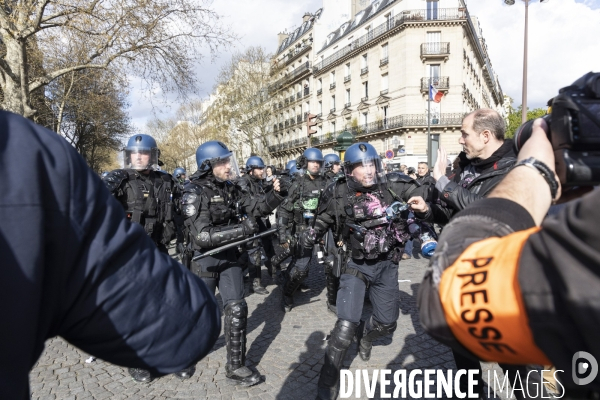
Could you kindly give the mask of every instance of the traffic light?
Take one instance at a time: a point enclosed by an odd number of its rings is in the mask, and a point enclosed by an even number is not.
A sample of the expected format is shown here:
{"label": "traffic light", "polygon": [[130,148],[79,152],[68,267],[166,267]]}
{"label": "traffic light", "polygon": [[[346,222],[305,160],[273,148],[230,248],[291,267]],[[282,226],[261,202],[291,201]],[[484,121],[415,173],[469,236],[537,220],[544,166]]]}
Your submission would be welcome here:
{"label": "traffic light", "polygon": [[306,118],[307,128],[307,135],[309,136],[313,134],[317,133],[317,130],[311,128],[316,126],[317,124],[316,119],[316,115],[308,113]]}

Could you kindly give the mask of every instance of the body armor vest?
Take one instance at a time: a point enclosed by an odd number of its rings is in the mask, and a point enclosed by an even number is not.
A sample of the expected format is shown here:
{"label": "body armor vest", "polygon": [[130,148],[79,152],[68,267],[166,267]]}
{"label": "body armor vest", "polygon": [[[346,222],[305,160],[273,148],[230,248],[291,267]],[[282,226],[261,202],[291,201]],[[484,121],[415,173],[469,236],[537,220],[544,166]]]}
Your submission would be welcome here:
{"label": "body armor vest", "polygon": [[133,170],[125,170],[128,174],[128,179],[125,184],[124,188],[127,194],[126,201],[126,214],[130,220],[143,226],[146,232],[155,242],[164,244],[163,235],[164,223],[172,221],[173,217],[173,194],[169,176],[156,175],[153,182],[149,176],[146,180],[137,172]]}
{"label": "body armor vest", "polygon": [[346,204],[344,210],[346,223],[343,232],[344,239],[351,244],[352,257],[358,259],[374,259],[384,256],[392,251],[398,252],[401,244],[407,241],[409,237],[406,220],[402,218],[389,218],[385,211],[393,201],[390,195],[383,194],[378,191],[366,192],[348,193]]}

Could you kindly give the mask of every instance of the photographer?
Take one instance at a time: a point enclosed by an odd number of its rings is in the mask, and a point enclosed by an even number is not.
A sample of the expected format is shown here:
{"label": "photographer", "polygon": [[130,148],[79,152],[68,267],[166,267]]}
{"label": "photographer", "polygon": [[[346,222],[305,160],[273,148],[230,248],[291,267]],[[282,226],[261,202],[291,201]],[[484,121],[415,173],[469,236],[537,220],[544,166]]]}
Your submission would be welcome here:
{"label": "photographer", "polygon": [[531,137],[521,148],[518,164],[490,194],[487,198],[474,203],[456,216],[440,236],[437,250],[419,292],[420,320],[430,334],[456,351],[485,360],[513,364],[552,364],[563,372],[557,376],[568,394],[562,398],[588,398],[591,392],[600,390],[600,379],[596,378],[588,386],[578,386],[574,381],[575,353],[582,350],[600,358],[600,345],[596,334],[600,317],[598,294],[600,279],[596,270],[600,264],[600,231],[597,226],[600,215],[600,191],[595,191],[569,204],[556,215],[544,219],[553,199],[560,198],[560,187],[555,176],[555,154],[545,132],[548,128],[544,120],[536,120]]}

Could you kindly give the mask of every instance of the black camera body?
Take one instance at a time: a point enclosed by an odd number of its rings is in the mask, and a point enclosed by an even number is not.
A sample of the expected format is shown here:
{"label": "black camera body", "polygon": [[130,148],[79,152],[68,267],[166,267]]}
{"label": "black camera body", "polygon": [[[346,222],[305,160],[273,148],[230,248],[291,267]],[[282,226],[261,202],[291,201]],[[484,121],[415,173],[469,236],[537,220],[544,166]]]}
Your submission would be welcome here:
{"label": "black camera body", "polygon": [[[555,153],[556,172],[563,186],[587,186],[600,184],[600,73],[589,72],[570,85],[559,90],[559,94],[550,101],[551,113],[543,117],[549,127],[548,135]],[[533,121],[528,121],[517,129],[514,138],[515,147],[517,152],[531,135]]]}

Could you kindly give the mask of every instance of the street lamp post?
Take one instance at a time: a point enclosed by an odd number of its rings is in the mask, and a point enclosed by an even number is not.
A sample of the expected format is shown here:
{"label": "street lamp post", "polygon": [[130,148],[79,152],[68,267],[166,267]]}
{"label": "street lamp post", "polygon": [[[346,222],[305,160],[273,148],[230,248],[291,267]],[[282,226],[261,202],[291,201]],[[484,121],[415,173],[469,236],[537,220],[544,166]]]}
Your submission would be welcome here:
{"label": "street lamp post", "polygon": [[[522,101],[522,123],[525,123],[527,120],[527,71],[528,49],[528,7],[531,0],[522,0],[525,4],[525,16],[524,39],[524,48],[523,71]],[[505,4],[510,5],[514,5],[516,0],[504,0]],[[545,3],[550,0],[540,0],[540,3]]]}

